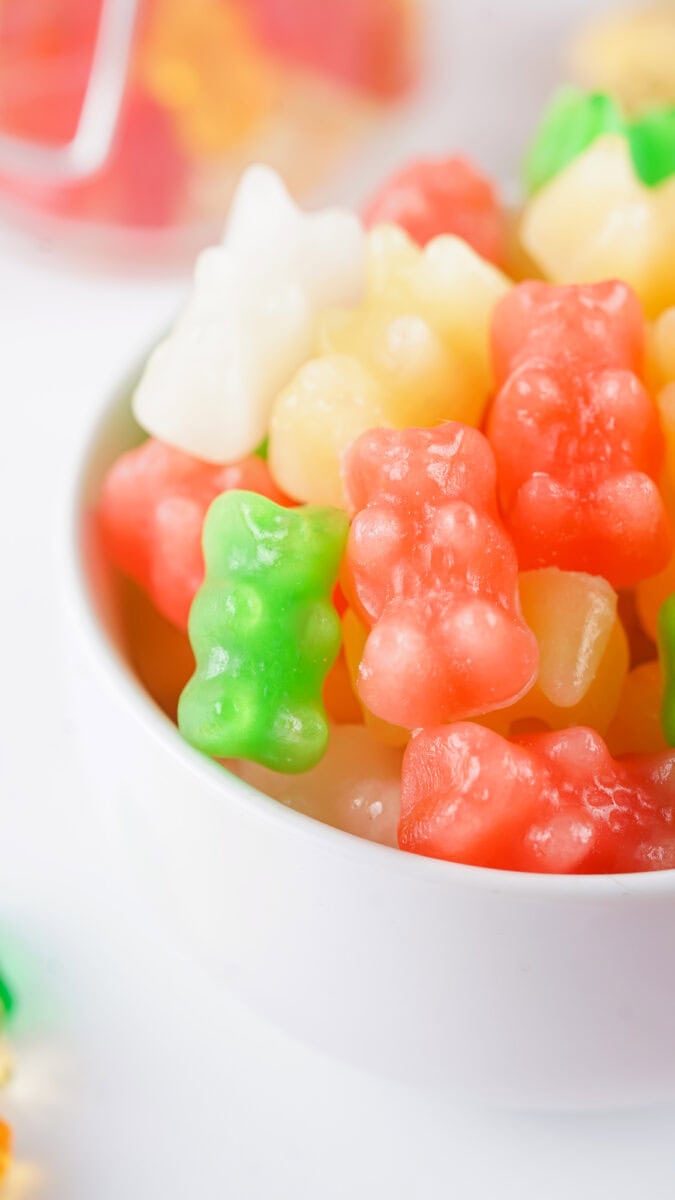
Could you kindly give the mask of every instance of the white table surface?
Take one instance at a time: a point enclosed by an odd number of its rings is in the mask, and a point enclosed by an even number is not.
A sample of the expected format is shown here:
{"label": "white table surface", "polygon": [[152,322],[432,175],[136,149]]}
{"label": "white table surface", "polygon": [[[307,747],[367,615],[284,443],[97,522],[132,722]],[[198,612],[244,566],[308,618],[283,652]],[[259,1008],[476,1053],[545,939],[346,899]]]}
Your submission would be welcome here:
{"label": "white table surface", "polygon": [[[58,524],[63,491],[81,426],[122,370],[170,315],[182,290],[179,282],[103,278],[63,262],[49,244],[27,243],[0,231],[0,384],[4,425],[0,446],[2,672],[0,678],[0,956],[20,995],[14,1037],[17,1077],[0,1104],[15,1125],[18,1158],[39,1164],[44,1180],[36,1194],[57,1200],[236,1200],[449,1197],[464,1200],[671,1199],[675,1193],[675,1111],[591,1116],[531,1116],[459,1111],[440,1098],[401,1089],[323,1059],[254,1018],[226,993],[216,991],[136,906],[120,865],[102,842],[96,798],[80,767],[73,715],[66,699]],[[455,65],[442,112],[421,134],[425,144],[452,144],[468,118],[479,157],[503,173],[520,141],[528,97],[546,94],[557,53],[556,36],[586,6],[579,0],[561,7],[491,4],[482,2],[465,9],[453,32]],[[511,116],[503,105],[486,114],[480,102],[483,83],[470,68],[470,50],[480,43],[486,78],[511,90]],[[525,52],[534,53],[540,38],[543,49],[526,90],[519,65]],[[527,46],[517,23],[528,8]]]}

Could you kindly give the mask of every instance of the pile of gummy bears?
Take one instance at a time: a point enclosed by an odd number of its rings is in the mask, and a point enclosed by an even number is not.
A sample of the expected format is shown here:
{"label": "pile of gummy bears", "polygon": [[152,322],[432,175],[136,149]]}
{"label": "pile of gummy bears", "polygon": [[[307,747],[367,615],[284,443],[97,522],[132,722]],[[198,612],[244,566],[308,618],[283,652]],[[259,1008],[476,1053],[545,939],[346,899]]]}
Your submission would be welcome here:
{"label": "pile of gummy bears", "polygon": [[108,559],[137,585],[127,596],[130,655],[139,674],[191,744],[280,801],[341,828],[416,853],[474,865],[555,873],[625,872],[675,867],[675,720],[675,107],[627,116],[609,96],[566,89],[548,110],[526,158],[526,202],[508,215],[493,184],[463,158],[412,163],[384,185],[360,218],[344,210],[300,213],[272,170],[252,167],[240,183],[223,242],[199,257],[191,294],[171,333],[152,353],[133,396],[134,414],[149,437],[110,466],[99,501],[100,530]]}

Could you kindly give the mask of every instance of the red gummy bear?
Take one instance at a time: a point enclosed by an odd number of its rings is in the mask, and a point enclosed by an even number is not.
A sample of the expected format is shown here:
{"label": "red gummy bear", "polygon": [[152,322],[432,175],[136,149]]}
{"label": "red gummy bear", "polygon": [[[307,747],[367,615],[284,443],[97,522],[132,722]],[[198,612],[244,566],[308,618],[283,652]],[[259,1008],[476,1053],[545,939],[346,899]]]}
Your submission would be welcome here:
{"label": "red gummy bear", "polygon": [[104,480],[99,505],[99,520],[104,549],[110,561],[137,582],[149,595],[159,612],[180,628],[186,628],[192,600],[203,579],[204,569],[201,542],[202,526],[207,509],[216,495],[235,488],[256,492],[282,504],[291,503],[276,487],[263,460],[253,456],[226,466],[209,464],[191,457],[150,437],[139,447],[123,454],[110,468]]}
{"label": "red gummy bear", "polygon": [[489,415],[487,432],[497,460],[500,500],[522,569],[551,566],[603,575],[616,587],[629,586],[665,567],[670,556],[672,540],[664,505],[656,483],[663,455],[663,439],[655,406],[635,373],[642,361],[643,323],[637,299],[629,287],[619,281],[561,288],[541,283],[521,283],[497,304],[493,321],[493,357],[499,390]]}
{"label": "red gummy bear", "polygon": [[472,723],[460,723],[453,726],[425,729],[413,738],[406,749],[403,766],[399,846],[405,850],[462,863],[515,870],[554,873],[603,873],[675,868],[675,755],[672,751],[623,761],[613,760],[600,736],[589,728],[573,728],[557,732],[533,734],[510,741],[488,729]]}
{"label": "red gummy bear", "polygon": [[463,239],[480,255],[498,265],[503,262],[505,250],[505,220],[496,191],[490,180],[462,156],[445,159],[416,161],[406,166],[386,181],[367,205],[364,216],[367,224],[394,223],[405,229],[412,238],[422,246],[439,234],[453,234]]}
{"label": "red gummy bear", "polygon": [[587,285],[556,286],[536,280],[514,287],[495,308],[491,330],[493,362],[497,386],[501,386],[515,370],[533,360],[546,360],[576,376],[585,369],[623,368],[641,375],[644,358],[644,319],[638,298],[629,286],[617,280]]}
{"label": "red gummy bear", "polygon": [[0,183],[25,205],[70,219],[106,223],[137,229],[153,230],[180,223],[189,171],[189,161],[178,143],[170,115],[151,97],[133,87],[125,99],[107,160],[95,173],[83,179],[61,184],[46,184],[39,181],[16,178],[0,178]]}
{"label": "red gummy bear", "polygon": [[400,94],[412,83],[416,72],[417,52],[415,33],[416,18],[409,0],[342,0],[335,4],[318,0],[244,0],[247,16],[253,21],[256,34],[274,55],[298,63],[379,96],[388,97]]}
{"label": "red gummy bear", "polygon": [[538,661],[537,643],[520,615],[517,593],[517,565],[514,550],[497,514],[494,457],[482,433],[453,421],[433,429],[378,429],[366,432],[346,452],[344,469],[347,497],[354,516],[348,541],[346,586],[367,624],[372,625],[359,671],[358,690],[367,708],[390,723],[412,728],[499,708],[515,700],[533,683]]}

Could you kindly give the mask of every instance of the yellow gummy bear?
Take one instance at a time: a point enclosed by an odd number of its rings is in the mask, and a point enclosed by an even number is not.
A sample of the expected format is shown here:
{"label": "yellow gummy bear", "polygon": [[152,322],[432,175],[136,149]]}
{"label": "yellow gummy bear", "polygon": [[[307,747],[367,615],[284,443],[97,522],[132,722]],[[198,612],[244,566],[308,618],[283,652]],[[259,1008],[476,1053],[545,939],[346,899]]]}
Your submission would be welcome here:
{"label": "yellow gummy bear", "polygon": [[606,14],[596,19],[585,28],[574,50],[573,63],[576,73],[589,89],[612,93],[627,113],[636,114],[648,108],[675,104],[675,3],[671,0],[662,0],[657,4]]}
{"label": "yellow gummy bear", "polygon": [[654,660],[641,664],[630,671],[626,677],[615,716],[607,732],[606,740],[612,755],[632,753],[655,753],[666,748],[661,722],[662,676],[659,662]]}
{"label": "yellow gummy bear", "polygon": [[537,638],[540,660],[537,681],[531,690],[514,704],[479,720],[505,737],[540,729],[554,730],[580,725],[590,725],[603,734],[613,718],[629,663],[628,642],[621,622],[617,615],[617,595],[604,578],[577,572],[560,571],[554,567],[520,573],[519,590],[523,615]]}
{"label": "yellow gummy bear", "polygon": [[635,288],[648,317],[654,317],[675,302],[675,175],[654,188],[646,186],[635,176],[627,138],[610,134],[595,140],[590,147],[533,196],[525,208],[521,229],[523,245],[550,281],[560,284],[594,282],[618,277]]}
{"label": "yellow gummy bear", "polygon": [[402,231],[390,225],[372,229],[368,238],[368,275],[365,299],[356,309],[329,311],[320,324],[315,357],[305,364],[274,402],[269,435],[269,463],[273,476],[287,494],[306,502],[345,506],[340,464],[343,452],[365,429],[385,425],[397,428],[434,425],[448,419],[479,425],[492,387],[488,331],[495,303],[509,289],[509,280],[457,238],[442,235],[422,250]]}
{"label": "yellow gummy bear", "polygon": [[278,91],[278,82],[273,68],[257,48],[253,32],[240,6],[224,0],[159,0],[154,6],[140,54],[139,79],[150,94],[174,114],[178,135],[188,153],[201,157],[219,157],[244,137],[272,107]]}
{"label": "yellow gummy bear", "polygon": [[409,730],[389,723],[375,716],[358,698],[357,682],[358,672],[368,634],[367,630],[353,610],[347,608],[342,618],[343,646],[348,669],[354,690],[361,708],[366,726],[376,739],[387,746],[402,747],[406,745],[410,738]]}

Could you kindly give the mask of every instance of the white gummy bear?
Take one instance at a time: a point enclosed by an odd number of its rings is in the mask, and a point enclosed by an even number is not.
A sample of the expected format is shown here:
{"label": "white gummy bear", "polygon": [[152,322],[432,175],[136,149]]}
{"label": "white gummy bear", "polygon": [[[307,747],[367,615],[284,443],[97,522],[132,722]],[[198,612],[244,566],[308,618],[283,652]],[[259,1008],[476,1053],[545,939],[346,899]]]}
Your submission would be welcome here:
{"label": "white gummy bear", "polygon": [[295,205],[278,175],[268,167],[256,166],[247,169],[236,193],[222,244],[205,250],[197,260],[192,291],[170,334],[151,354],[133,398],[134,417],[149,434],[200,459],[216,463],[234,462],[256,449],[266,436],[272,403],[276,395],[312,351],[318,318],[324,308],[358,303],[365,287],[366,250],[363,226],[352,212],[335,208],[305,214]]}

